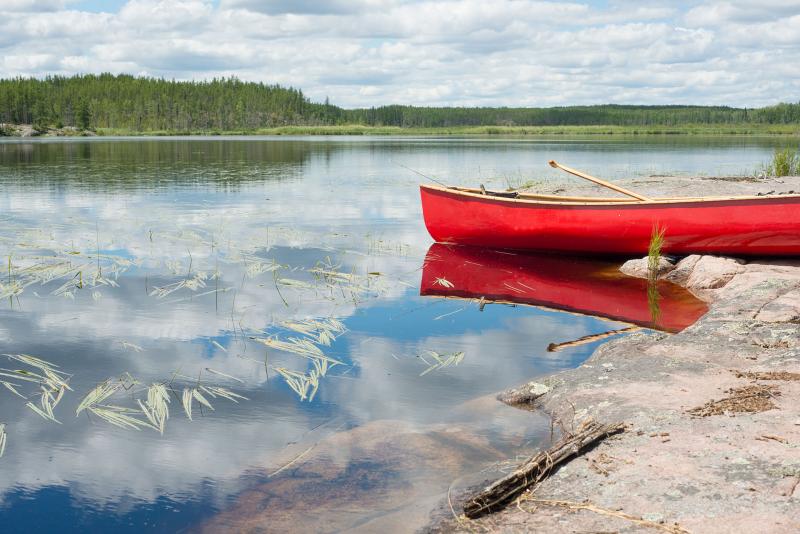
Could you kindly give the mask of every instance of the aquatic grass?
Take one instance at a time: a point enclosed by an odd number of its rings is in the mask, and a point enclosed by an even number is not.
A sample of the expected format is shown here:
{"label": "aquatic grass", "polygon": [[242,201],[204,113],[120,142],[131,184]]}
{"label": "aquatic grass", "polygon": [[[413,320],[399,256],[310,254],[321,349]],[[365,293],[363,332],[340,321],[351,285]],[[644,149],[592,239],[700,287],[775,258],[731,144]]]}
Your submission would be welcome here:
{"label": "aquatic grass", "polygon": [[103,402],[115,393],[121,386],[121,382],[115,383],[110,380],[112,379],[108,379],[100,384],[99,384],[88,393],[79,404],[76,410],[76,417],[83,411],[93,406]]}
{"label": "aquatic grass", "polygon": [[[262,257],[263,252],[278,243],[292,244],[318,238],[315,234],[284,227],[267,227],[253,231],[248,239],[237,241],[224,238],[224,228],[214,227],[201,223],[176,231],[165,228],[173,222],[166,216],[156,213],[141,230],[151,244],[156,243],[166,250],[187,250],[181,257],[167,257],[155,264],[142,255],[131,257],[102,253],[96,220],[70,219],[71,226],[91,228],[91,239],[86,231],[78,242],[73,239],[65,246],[57,242],[51,229],[9,227],[0,231],[0,242],[7,241],[16,252],[9,254],[9,273],[0,283],[0,298],[18,298],[29,285],[37,283],[42,285],[59,280],[60,284],[50,290],[51,294],[73,300],[81,289],[89,289],[93,299],[98,300],[102,295],[96,288],[102,286],[117,287],[120,276],[129,269],[149,263],[152,268],[160,267],[181,278],[170,283],[147,287],[148,294],[160,299],[185,289],[199,295],[231,289],[219,287],[220,265],[240,266],[249,279],[266,273],[291,272],[299,270]],[[326,289],[328,299],[344,298],[357,303],[365,293],[378,294],[379,288],[369,279],[374,277],[342,272],[332,272],[325,264],[339,268],[327,259],[310,269],[298,268],[320,279],[310,281],[290,275],[275,276],[277,285],[298,290],[318,291]],[[368,247],[368,253],[406,253],[407,245],[378,241]],[[213,277],[216,283],[213,291],[206,293],[200,292]],[[196,257],[196,249],[209,249],[214,253],[208,256]],[[154,228],[153,221],[164,224],[164,229]],[[342,254],[362,254],[357,251],[338,251]],[[334,286],[341,292],[333,293]]]}
{"label": "aquatic grass", "polygon": [[[147,227],[130,228],[131,235],[140,230],[144,239],[150,243],[150,254],[115,242],[113,248],[126,249],[125,256],[103,253],[96,220],[70,219],[64,227],[32,228],[11,225],[0,230],[0,244],[9,247],[7,275],[0,282],[0,297],[18,298],[32,289],[37,298],[59,297],[86,303],[80,293],[97,301],[105,294],[120,286],[126,272],[141,267],[145,270],[145,293],[167,305],[214,293],[216,297],[234,288],[223,286],[222,280],[231,270],[244,280],[272,274],[276,286],[302,296],[304,291],[315,292],[315,298],[357,305],[366,297],[376,297],[396,285],[410,285],[401,280],[393,280],[378,271],[361,272],[355,267],[343,267],[339,260],[329,256],[308,266],[279,264],[276,260],[264,257],[265,252],[277,244],[292,246],[320,237],[316,234],[280,227],[261,228],[242,239],[232,239],[220,225],[212,227],[203,221],[174,231],[174,220],[157,213],[147,219]],[[280,337],[259,335],[254,341],[274,350],[302,357],[309,361],[306,371],[291,375],[303,400],[312,401],[330,368],[344,363],[326,352],[347,329],[342,322],[332,317],[273,319],[273,327],[296,333],[293,337],[280,330]],[[84,411],[120,428],[153,428],[163,434],[169,419],[169,400],[137,396],[138,382],[128,375],[102,382],[87,390],[76,408],[76,417]],[[57,407],[70,389],[69,376],[52,367],[46,370],[25,363],[22,369],[0,369],[0,389],[31,404],[39,416],[57,421]],[[187,377],[178,377],[191,392],[188,415],[193,418],[198,407],[212,409],[217,398],[235,402],[246,400],[245,396],[219,385],[198,382],[190,384]],[[364,249],[336,251],[339,256],[360,256],[386,254],[407,254],[409,245],[373,238]],[[272,359],[269,349],[263,361],[246,358],[264,366],[269,379]],[[144,347],[128,341],[118,341],[124,350],[142,352]],[[206,368],[209,373],[240,383],[245,382],[224,372]],[[172,276],[155,284],[148,284],[147,277],[166,273]],[[158,385],[171,392],[173,380],[151,384],[141,392]],[[212,340],[211,344],[222,352],[232,349]],[[68,230],[76,232],[75,238],[56,237]],[[246,326],[238,319],[243,341],[247,339]],[[213,251],[207,256],[199,252],[204,249]],[[176,386],[179,400],[182,386]],[[131,395],[127,403],[123,391]],[[238,313],[234,300],[231,310]],[[153,255],[153,248],[164,252]],[[326,245],[323,250],[336,250]],[[293,367],[283,362],[284,369]]]}
{"label": "aquatic grass", "polygon": [[763,165],[760,172],[767,176],[779,177],[800,175],[800,155],[797,149],[789,147],[781,149],[775,148],[771,161]]}
{"label": "aquatic grass", "polygon": [[7,441],[6,424],[0,422],[0,459],[4,454],[5,450]]}
{"label": "aquatic grass", "polygon": [[213,406],[210,403],[201,393],[199,388],[193,388],[192,395],[194,399],[202,405],[206,407],[211,410],[214,410]]}
{"label": "aquatic grass", "polygon": [[200,389],[205,392],[212,396],[213,398],[220,397],[224,398],[233,402],[238,403],[238,400],[249,400],[248,398],[242,395],[236,393],[226,388],[219,386],[200,386]]}
{"label": "aquatic grass", "polygon": [[647,291],[648,306],[653,324],[657,323],[660,317],[660,294],[658,290],[658,286],[659,266],[661,258],[661,251],[665,240],[664,237],[666,228],[661,228],[656,223],[652,231],[648,249]]}
{"label": "aquatic grass", "polygon": [[169,417],[169,408],[170,398],[165,385],[160,383],[154,383],[147,389],[147,399],[143,402],[137,398],[137,403],[154,428],[158,429],[161,435],[163,435],[166,422]]}
{"label": "aquatic grass", "polygon": [[[211,368],[206,367],[205,370],[206,371],[212,374],[218,375],[235,381],[244,384],[244,381],[231,375],[225,373],[220,371],[215,370]],[[227,352],[227,350],[224,351]]]}
{"label": "aquatic grass", "polygon": [[[273,369],[282,376],[289,387],[298,394],[301,400],[306,400],[308,396],[308,390],[312,383],[312,379],[304,373],[299,373],[282,367],[278,367]],[[314,381],[318,386],[318,381],[315,377]],[[316,387],[314,391],[316,393]]]}
{"label": "aquatic grass", "polygon": [[186,415],[189,420],[192,420],[192,399],[193,397],[192,392],[192,388],[184,388],[181,399],[183,408]]}
{"label": "aquatic grass", "polygon": [[197,289],[206,287],[207,274],[203,272],[197,272],[193,278],[185,278],[177,282],[158,287],[159,286],[154,286],[153,290],[150,292],[150,296],[154,296],[161,299],[171,294],[184,288],[186,288],[192,291],[197,291]]}
{"label": "aquatic grass", "polygon": [[463,361],[465,354],[463,351],[456,352],[449,354],[442,354],[435,351],[427,350],[426,354],[435,361],[433,363],[429,362],[421,355],[419,357],[428,367],[418,376],[424,376],[433,371],[451,366],[455,366],[459,364]]}
{"label": "aquatic grass", "polygon": [[445,288],[451,288],[455,287],[454,284],[445,278],[441,277],[436,277],[434,281],[434,285],[439,285]]}
{"label": "aquatic grass", "polygon": [[[24,405],[44,419],[61,424],[55,417],[54,410],[61,401],[66,391],[71,389],[68,383],[70,376],[56,369],[57,365],[37,357],[25,354],[3,354],[8,358],[38,371],[36,372],[26,369],[16,369],[0,368],[0,376],[31,384],[38,384],[38,390],[26,395],[19,390],[22,386],[18,383],[5,380],[0,380],[6,389],[15,395],[29,401]],[[29,400],[39,394],[39,406]]]}
{"label": "aquatic grass", "polygon": [[140,430],[144,427],[158,428],[153,426],[149,423],[135,417],[139,412],[125,407],[113,405],[95,405],[86,409],[91,413],[111,424],[120,428],[127,429]]}
{"label": "aquatic grass", "polygon": [[20,386],[18,384],[14,384],[6,381],[0,381],[3,385],[5,387],[14,394],[19,397],[25,399],[26,397],[19,392],[19,391],[15,388]]}
{"label": "aquatic grass", "polygon": [[[7,283],[0,282],[0,297],[17,297],[28,287],[34,284],[44,285],[61,279],[62,285],[50,291],[52,295],[73,299],[78,290],[100,286],[118,287],[117,280],[120,274],[136,263],[127,259],[113,256],[97,256],[98,262],[102,258],[106,264],[104,276],[102,270],[92,271],[93,264],[87,256],[85,263],[72,261],[80,254],[73,251],[55,250],[53,256],[32,255],[19,257],[16,265],[10,262],[8,266],[9,274]],[[37,245],[32,248],[39,248],[44,245]]]}
{"label": "aquatic grass", "polygon": [[274,337],[268,338],[263,338],[253,337],[252,339],[257,342],[280,351],[293,353],[312,360],[324,360],[331,364],[343,364],[340,361],[325,355],[321,349],[310,339],[291,337],[286,341]]}
{"label": "aquatic grass", "polygon": [[[177,378],[191,379],[175,371],[170,381],[153,382],[140,392],[145,392],[145,399],[136,397],[135,401],[136,407],[128,407],[106,402],[121,391],[129,391],[140,383],[127,372],[117,378],[108,378],[89,391],[76,409],[76,416],[86,411],[115,426],[128,429],[152,428],[163,435],[170,416],[169,404],[171,403],[170,391],[172,382]],[[194,402],[213,411],[213,406],[204,393],[214,398],[223,398],[237,403],[248,398],[221,386],[203,384],[199,377],[194,386],[185,386],[180,397],[181,405],[186,416],[191,421],[194,415],[193,406]],[[223,373],[216,373],[233,378]]]}
{"label": "aquatic grass", "polygon": [[506,186],[506,191],[515,191],[531,189],[535,187],[540,187],[545,183],[542,181],[525,178],[521,172],[516,173],[518,174],[502,176]]}
{"label": "aquatic grass", "polygon": [[664,244],[664,236],[667,228],[661,228],[658,224],[654,224],[652,231],[648,249],[648,281],[653,282],[658,279],[659,269],[659,265],[661,257],[661,251]]}
{"label": "aquatic grass", "polygon": [[26,406],[46,420],[52,421],[56,423],[61,424],[54,416],[52,413],[52,407],[49,412],[41,409],[31,402],[27,402]]}
{"label": "aquatic grass", "polygon": [[255,340],[277,349],[298,354],[311,360],[313,368],[306,373],[302,373],[282,367],[272,367],[302,400],[312,401],[318,390],[321,378],[325,376],[331,365],[342,365],[340,361],[325,355],[321,349],[316,344],[328,346],[335,337],[335,333],[345,332],[345,325],[336,319],[329,318],[318,320],[308,320],[280,323],[285,328],[289,328],[313,337],[302,338],[290,337],[287,342],[275,338],[257,339]]}
{"label": "aquatic grass", "polygon": [[278,278],[277,283],[285,286],[292,287],[300,289],[315,289],[315,286],[313,284],[300,280],[288,278]]}
{"label": "aquatic grass", "polygon": [[261,274],[274,272],[282,268],[282,266],[273,260],[270,262],[256,260],[254,261],[245,261],[245,272],[250,279],[255,278]]}
{"label": "aquatic grass", "polygon": [[346,329],[342,322],[332,318],[319,320],[313,319],[308,319],[296,321],[284,321],[280,323],[282,327],[305,335],[310,338],[315,339],[318,344],[329,346],[336,339],[337,335],[343,333]]}

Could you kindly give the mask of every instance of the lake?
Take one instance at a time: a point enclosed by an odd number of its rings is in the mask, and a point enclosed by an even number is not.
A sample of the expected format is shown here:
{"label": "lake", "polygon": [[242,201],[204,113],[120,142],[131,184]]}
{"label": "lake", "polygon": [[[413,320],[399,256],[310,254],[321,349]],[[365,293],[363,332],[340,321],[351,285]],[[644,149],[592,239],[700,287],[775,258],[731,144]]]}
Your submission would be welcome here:
{"label": "lake", "polygon": [[[6,447],[0,461],[0,520],[3,532],[162,532],[261,528],[280,530],[408,530],[422,525],[450,494],[511,467],[514,460],[553,438],[548,417],[507,407],[494,400],[495,393],[529,379],[579,365],[605,339],[553,349],[552,345],[637,324],[650,328],[645,283],[619,276],[613,263],[432,247],[421,217],[415,171],[447,183],[504,188],[528,182],[570,184],[572,179],[547,166],[549,158],[605,178],[674,174],[732,175],[751,172],[770,157],[776,139],[667,137],[647,138],[541,139],[497,138],[124,138],[0,140],[0,303],[0,422]],[[664,287],[659,329],[676,332],[704,311],[680,289]],[[581,308],[581,294],[599,297]]]}

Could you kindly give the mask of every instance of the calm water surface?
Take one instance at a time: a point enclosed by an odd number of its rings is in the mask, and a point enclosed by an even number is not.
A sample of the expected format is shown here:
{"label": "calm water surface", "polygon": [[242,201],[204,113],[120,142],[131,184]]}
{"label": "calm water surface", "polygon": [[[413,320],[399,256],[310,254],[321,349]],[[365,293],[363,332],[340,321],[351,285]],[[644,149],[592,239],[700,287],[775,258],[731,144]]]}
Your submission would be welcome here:
{"label": "calm water surface", "polygon": [[[438,290],[453,299],[420,296],[422,272],[430,241],[422,223],[416,186],[421,180],[404,165],[450,183],[504,187],[532,180],[549,182],[566,179],[545,164],[551,158],[605,177],[675,173],[734,174],[751,171],[772,153],[772,140],[675,138],[568,140],[363,138],[236,138],[46,140],[0,141],[0,257],[2,261],[0,325],[0,420],[7,440],[0,464],[0,522],[3,532],[155,532],[239,529],[260,525],[305,530],[406,529],[423,522],[439,499],[483,469],[549,439],[548,420],[497,404],[492,394],[521,381],[580,364],[598,343],[547,353],[547,345],[625,326],[607,320],[518,305],[526,299],[479,306],[476,294],[447,295],[447,278],[459,264],[437,266]],[[520,267],[481,265],[487,280],[503,280],[510,269],[536,270],[529,261]],[[163,385],[167,400],[147,403],[152,384]],[[107,397],[93,401],[81,402],[99,386],[107,386]],[[631,320],[621,308],[604,314]],[[168,406],[168,419],[153,406]],[[32,355],[46,362],[10,356]]]}

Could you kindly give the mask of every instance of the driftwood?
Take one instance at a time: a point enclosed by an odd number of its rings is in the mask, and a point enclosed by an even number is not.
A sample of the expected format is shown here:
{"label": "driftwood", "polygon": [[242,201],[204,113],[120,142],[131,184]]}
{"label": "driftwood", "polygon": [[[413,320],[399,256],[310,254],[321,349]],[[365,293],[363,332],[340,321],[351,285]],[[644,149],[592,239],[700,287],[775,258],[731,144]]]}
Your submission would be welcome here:
{"label": "driftwood", "polygon": [[547,352],[556,352],[563,349],[582,345],[623,333],[629,333],[641,330],[641,327],[635,326],[625,328],[607,331],[602,333],[589,335],[570,341],[558,343],[550,343],[547,347]]}
{"label": "driftwood", "polygon": [[574,433],[564,436],[552,447],[533,456],[512,473],[497,481],[469,500],[464,507],[464,513],[469,518],[474,519],[502,508],[529,487],[545,479],[555,467],[580,454],[592,445],[608,436],[622,432],[625,428],[625,423],[602,424],[592,420],[587,420]]}

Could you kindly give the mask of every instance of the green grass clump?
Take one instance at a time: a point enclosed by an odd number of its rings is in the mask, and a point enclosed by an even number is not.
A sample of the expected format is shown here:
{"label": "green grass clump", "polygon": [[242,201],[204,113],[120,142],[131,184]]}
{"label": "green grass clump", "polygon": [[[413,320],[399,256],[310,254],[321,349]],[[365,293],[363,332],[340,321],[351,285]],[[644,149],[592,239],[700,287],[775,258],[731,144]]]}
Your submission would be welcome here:
{"label": "green grass clump", "polygon": [[765,166],[764,173],[769,176],[781,177],[795,175],[800,175],[800,156],[797,149],[787,147],[783,149],[775,149],[773,156],[772,161]]}
{"label": "green grass clump", "polygon": [[653,227],[648,250],[648,281],[653,283],[657,280],[659,268],[659,262],[664,241],[665,230],[657,225]]}
{"label": "green grass clump", "polygon": [[658,285],[659,263],[664,242],[665,229],[660,227],[656,224],[653,228],[648,250],[648,259],[647,288],[648,306],[653,323],[656,324],[660,317],[660,295],[658,291]]}

